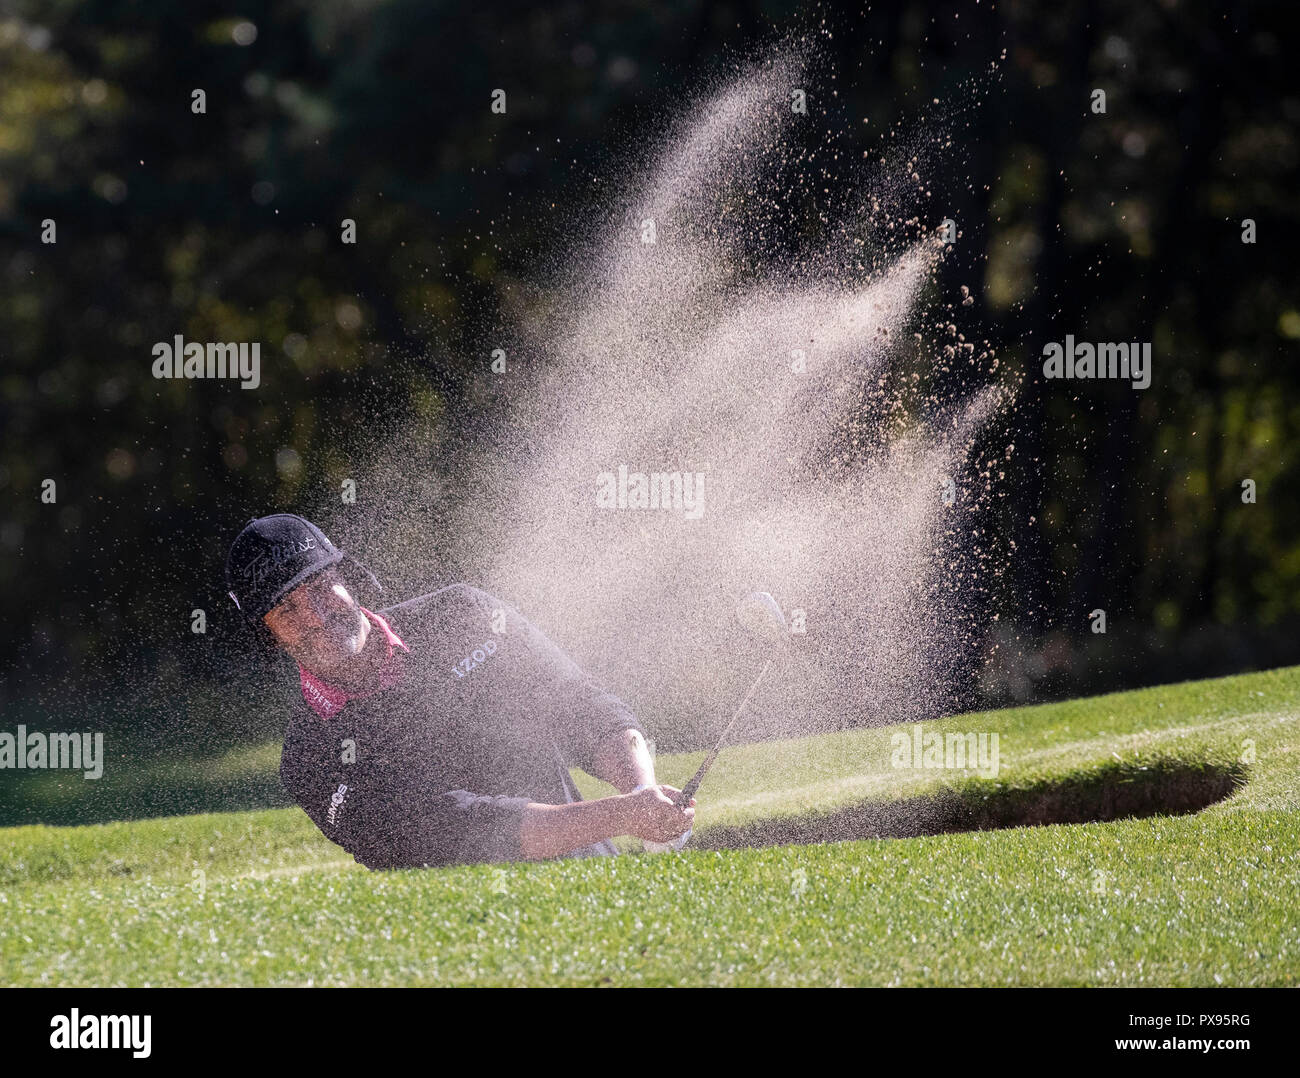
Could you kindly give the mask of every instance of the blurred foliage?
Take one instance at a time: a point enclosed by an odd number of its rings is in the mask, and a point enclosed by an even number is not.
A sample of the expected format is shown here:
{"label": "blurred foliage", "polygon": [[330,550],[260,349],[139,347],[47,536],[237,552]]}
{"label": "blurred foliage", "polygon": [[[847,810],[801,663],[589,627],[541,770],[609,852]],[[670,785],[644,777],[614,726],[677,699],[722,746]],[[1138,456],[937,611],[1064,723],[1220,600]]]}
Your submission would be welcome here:
{"label": "blurred foliage", "polygon": [[[795,28],[833,27],[823,62],[834,66],[837,114],[881,130],[938,99],[969,99],[972,78],[993,79],[987,98],[961,111],[962,171],[935,176],[935,206],[952,206],[963,236],[944,274],[976,286],[983,335],[1024,372],[1008,501],[998,523],[1017,551],[995,606],[1006,677],[985,682],[990,698],[1029,693],[1054,670],[1081,685],[1211,672],[1207,667],[1297,660],[1300,576],[1296,449],[1300,444],[1300,267],[1296,251],[1300,95],[1285,41],[1285,4],[1096,0],[1004,0],[1000,5],[876,3],[859,16],[797,3],[432,3],[425,0],[248,0],[237,12],[210,2],[19,0],[0,15],[0,576],[6,665],[0,707],[31,695],[48,714],[64,681],[103,697],[102,682],[213,676],[211,653],[191,647],[190,610],[206,609],[213,639],[232,634],[220,569],[231,537],[247,517],[280,508],[310,509],[335,493],[364,445],[375,409],[432,426],[469,422],[481,398],[485,331],[524,304],[518,282],[535,278],[568,231],[613,194],[619,161],[639,157],[693,87]],[[1071,332],[1082,340],[1153,340],[1156,374],[1151,389],[1035,380],[1042,344]],[[185,339],[262,341],[262,387],[257,390],[150,378],[151,345]],[[1086,614],[1107,607],[1111,636],[1091,639]],[[489,114],[489,93],[509,87],[508,115]],[[1107,115],[1088,112],[1093,87],[1107,89]],[[57,480],[58,504],[40,503],[43,479]],[[342,220],[357,221],[358,244],[340,243]],[[1258,222],[1258,243],[1240,242],[1245,217]],[[1256,481],[1258,503],[1242,505],[1242,479]],[[43,220],[56,221],[58,244],[40,243]],[[194,89],[206,92],[206,114],[190,111]]]}

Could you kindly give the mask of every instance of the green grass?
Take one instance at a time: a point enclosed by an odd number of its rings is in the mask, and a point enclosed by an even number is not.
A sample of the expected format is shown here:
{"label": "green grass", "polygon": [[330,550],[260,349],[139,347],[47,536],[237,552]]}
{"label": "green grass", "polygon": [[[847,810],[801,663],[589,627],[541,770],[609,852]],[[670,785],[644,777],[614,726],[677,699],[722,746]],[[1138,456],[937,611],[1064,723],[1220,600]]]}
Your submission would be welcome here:
{"label": "green grass", "polygon": [[[1051,792],[1055,811],[1086,807],[1096,791],[1183,781],[1191,773],[1229,774],[1240,787],[1230,796],[1193,815],[834,843],[372,874],[356,866],[293,808],[65,828],[23,827],[0,830],[0,983],[20,985],[304,984],[1297,985],[1300,975],[1300,667],[945,720],[926,730],[998,732],[1001,768],[998,777],[890,767],[890,730],[861,731],[727,749],[701,792],[698,841],[869,806],[908,807],[954,798],[964,805],[1034,805]],[[701,757],[661,757],[660,778],[681,783]]]}

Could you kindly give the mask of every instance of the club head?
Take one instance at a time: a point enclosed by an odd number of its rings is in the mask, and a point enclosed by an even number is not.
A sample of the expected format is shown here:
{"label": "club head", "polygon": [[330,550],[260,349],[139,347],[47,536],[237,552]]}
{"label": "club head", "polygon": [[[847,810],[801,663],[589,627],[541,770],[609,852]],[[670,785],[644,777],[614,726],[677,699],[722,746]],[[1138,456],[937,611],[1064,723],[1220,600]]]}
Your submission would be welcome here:
{"label": "club head", "polygon": [[773,644],[780,642],[786,636],[787,624],[780,608],[768,592],[755,592],[748,595],[737,604],[736,613],[739,622],[752,637],[764,643]]}

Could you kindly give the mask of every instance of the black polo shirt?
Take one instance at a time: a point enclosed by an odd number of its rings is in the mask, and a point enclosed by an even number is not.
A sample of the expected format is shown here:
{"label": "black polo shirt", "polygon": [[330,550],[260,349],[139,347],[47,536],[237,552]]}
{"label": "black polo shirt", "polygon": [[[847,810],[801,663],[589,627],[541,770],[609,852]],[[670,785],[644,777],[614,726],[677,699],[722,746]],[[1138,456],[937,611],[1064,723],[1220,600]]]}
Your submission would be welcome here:
{"label": "black polo shirt", "polygon": [[[597,746],[620,729],[645,730],[622,702],[598,686],[542,633],[508,605],[477,588],[460,583],[379,611],[410,651],[394,658],[404,664],[398,683],[383,691],[350,702],[326,720],[307,705],[295,680],[293,710],[284,743],[280,771],[283,784],[323,833],[370,869],[520,860],[521,813],[527,803],[565,804],[582,800],[567,773],[571,765],[591,773]],[[607,841],[575,851],[568,856],[612,855],[616,849]]]}

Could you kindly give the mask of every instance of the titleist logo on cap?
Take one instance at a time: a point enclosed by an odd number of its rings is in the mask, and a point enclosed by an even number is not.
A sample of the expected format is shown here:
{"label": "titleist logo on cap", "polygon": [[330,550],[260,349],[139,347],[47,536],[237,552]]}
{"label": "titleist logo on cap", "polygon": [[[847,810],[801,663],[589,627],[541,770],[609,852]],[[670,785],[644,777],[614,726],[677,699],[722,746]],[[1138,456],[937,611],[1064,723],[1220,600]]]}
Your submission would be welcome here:
{"label": "titleist logo on cap", "polygon": [[301,554],[318,548],[315,538],[308,534],[297,540],[271,545],[253,559],[242,573],[255,588],[270,571]]}

